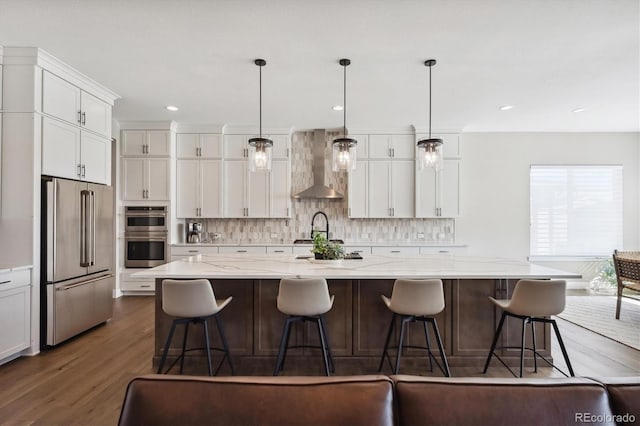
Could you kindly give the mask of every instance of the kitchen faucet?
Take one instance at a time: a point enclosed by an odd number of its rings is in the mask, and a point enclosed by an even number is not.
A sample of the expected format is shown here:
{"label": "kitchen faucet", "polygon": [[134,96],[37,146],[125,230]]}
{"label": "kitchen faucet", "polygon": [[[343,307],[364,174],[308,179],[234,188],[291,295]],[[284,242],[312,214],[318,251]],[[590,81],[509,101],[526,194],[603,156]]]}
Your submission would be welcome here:
{"label": "kitchen faucet", "polygon": [[[324,212],[320,211],[318,211],[313,215],[311,225],[311,240],[313,240],[314,236],[314,232],[317,233],[324,233],[326,234],[326,238],[328,241],[329,237],[329,224],[327,216]],[[319,215],[324,217],[325,223],[326,223],[326,227],[324,231],[316,231],[314,225],[317,216],[319,216]]]}

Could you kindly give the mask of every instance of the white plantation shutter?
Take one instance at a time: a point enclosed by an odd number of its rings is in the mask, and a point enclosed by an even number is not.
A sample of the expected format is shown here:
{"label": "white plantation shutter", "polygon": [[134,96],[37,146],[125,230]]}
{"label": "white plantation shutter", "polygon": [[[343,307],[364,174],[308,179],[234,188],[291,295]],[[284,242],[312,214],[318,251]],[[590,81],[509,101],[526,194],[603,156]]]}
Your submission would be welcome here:
{"label": "white plantation shutter", "polygon": [[622,166],[584,165],[532,165],[530,171],[530,256],[535,257],[571,257],[610,256],[615,248],[622,249]]}

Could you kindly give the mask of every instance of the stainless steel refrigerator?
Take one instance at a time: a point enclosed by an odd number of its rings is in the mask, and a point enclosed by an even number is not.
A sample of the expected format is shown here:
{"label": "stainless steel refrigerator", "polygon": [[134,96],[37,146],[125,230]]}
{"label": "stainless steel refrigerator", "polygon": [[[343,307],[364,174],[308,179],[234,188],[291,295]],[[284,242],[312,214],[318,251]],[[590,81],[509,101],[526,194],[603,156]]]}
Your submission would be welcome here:
{"label": "stainless steel refrigerator", "polygon": [[64,179],[42,177],[41,279],[41,347],[54,346],[90,328],[108,320],[112,315],[114,279],[113,270],[114,249],[113,245],[114,227],[112,187]]}

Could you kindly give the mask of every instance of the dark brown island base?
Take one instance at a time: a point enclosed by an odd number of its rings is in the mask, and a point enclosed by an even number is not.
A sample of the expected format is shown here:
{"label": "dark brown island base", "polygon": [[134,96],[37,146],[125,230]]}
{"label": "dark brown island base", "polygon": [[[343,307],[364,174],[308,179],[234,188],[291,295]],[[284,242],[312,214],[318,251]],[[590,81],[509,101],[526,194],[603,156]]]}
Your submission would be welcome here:
{"label": "dark brown island base", "polygon": [[[380,294],[390,295],[395,278],[439,278],[443,280],[446,308],[436,317],[450,366],[476,367],[481,371],[487,356],[500,314],[488,300],[490,296],[501,299],[509,299],[518,279],[579,278],[579,275],[513,260],[445,255],[401,257],[385,256],[369,256],[363,260],[317,261],[301,260],[282,255],[255,256],[235,254],[200,256],[156,267],[136,274],[156,279],[155,337],[153,365],[157,368],[172,320],[162,309],[162,279],[209,278],[217,299],[233,296],[233,300],[220,314],[235,366],[235,373],[239,375],[269,375],[273,373],[281,335],[286,317],[276,307],[279,279],[283,277],[322,277],[327,279],[330,293],[336,297],[333,307],[325,316],[336,375],[376,373],[391,315],[381,299]],[[305,349],[288,350],[283,375],[324,375],[320,349]],[[428,371],[429,363],[423,350],[407,349],[403,354],[401,373],[420,374]],[[290,345],[319,345],[317,329],[312,323],[301,323],[291,332]],[[520,319],[508,318],[499,345],[517,347],[520,343],[521,323]],[[206,374],[206,355],[202,350],[187,353],[184,373]],[[550,357],[551,337],[549,324],[536,323],[536,345],[540,353]],[[412,323],[409,328],[405,345],[425,346],[424,330],[421,323]],[[184,327],[178,327],[168,357],[169,363],[180,353]],[[187,347],[204,347],[202,331],[199,327],[190,331]],[[498,352],[510,366],[519,365],[519,350],[504,350]],[[213,320],[209,328],[212,346],[222,346]],[[213,352],[214,368],[222,358],[221,353]],[[218,374],[230,374],[226,362]],[[528,332],[527,346],[531,346],[531,336]],[[390,368],[386,363],[383,372],[390,373]],[[532,357],[528,357],[525,365],[532,364]]]}

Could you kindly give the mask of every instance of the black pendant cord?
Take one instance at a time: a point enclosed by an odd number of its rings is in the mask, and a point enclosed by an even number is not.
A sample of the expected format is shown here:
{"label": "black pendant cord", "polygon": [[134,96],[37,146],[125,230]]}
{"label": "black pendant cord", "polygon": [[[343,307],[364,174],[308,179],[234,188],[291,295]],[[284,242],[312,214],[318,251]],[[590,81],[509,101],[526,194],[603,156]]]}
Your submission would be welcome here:
{"label": "black pendant cord", "polygon": [[259,66],[259,136],[261,140],[262,138],[262,112],[261,108],[262,104],[262,91],[261,74],[262,66]]}
{"label": "black pendant cord", "polygon": [[344,73],[343,74],[343,104],[344,102],[343,109],[343,132],[344,138],[347,138],[346,127],[346,113],[347,109],[346,100],[346,65],[344,65],[343,68]]}
{"label": "black pendant cord", "polygon": [[432,105],[431,101],[432,97],[431,90],[432,92],[431,70],[432,66],[429,66],[429,139],[431,139],[431,121],[432,109]]}

